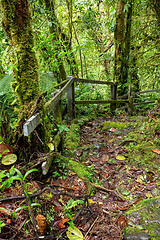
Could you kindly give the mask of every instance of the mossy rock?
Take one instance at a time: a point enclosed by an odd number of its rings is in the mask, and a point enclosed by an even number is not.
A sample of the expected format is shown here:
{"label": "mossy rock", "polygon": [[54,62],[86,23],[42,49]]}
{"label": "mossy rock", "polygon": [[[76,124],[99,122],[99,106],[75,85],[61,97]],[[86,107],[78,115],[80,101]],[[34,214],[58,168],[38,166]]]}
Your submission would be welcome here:
{"label": "mossy rock", "polygon": [[[159,222],[160,210],[159,206],[160,204],[160,196],[157,197],[143,200],[138,203],[128,210],[125,214],[129,220],[129,224],[130,226],[126,228],[124,235],[125,234],[124,240],[125,239],[148,239],[155,240],[160,239],[160,220]],[[147,238],[140,238],[140,236],[144,235],[144,232],[142,232],[142,230],[147,232],[146,237]],[[138,226],[137,222],[139,222]]]}
{"label": "mossy rock", "polygon": [[120,130],[128,127],[128,123],[113,122],[111,121],[106,121],[101,124],[102,127],[102,131],[105,131],[110,129],[111,128],[119,129]]}

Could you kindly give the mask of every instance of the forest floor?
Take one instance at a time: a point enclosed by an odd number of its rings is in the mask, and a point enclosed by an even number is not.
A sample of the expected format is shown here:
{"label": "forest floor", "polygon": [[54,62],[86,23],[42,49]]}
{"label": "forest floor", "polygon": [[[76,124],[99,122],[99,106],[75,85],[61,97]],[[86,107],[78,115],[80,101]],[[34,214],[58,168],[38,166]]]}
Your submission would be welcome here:
{"label": "forest floor", "polygon": [[[160,118],[154,112],[146,116],[134,116],[130,117],[123,113],[114,117],[104,115],[88,122],[83,125],[80,130],[80,144],[78,148],[74,149],[67,145],[65,147],[65,159],[69,159],[68,170],[67,168],[56,170],[51,168],[49,172],[46,176],[42,175],[40,166],[42,166],[32,159],[32,167],[27,168],[32,170],[35,165],[38,171],[32,172],[21,183],[18,179],[9,185],[1,188],[0,197],[0,239],[41,239],[44,235],[43,239],[98,240],[119,240],[124,239],[124,235],[125,230],[128,226],[133,224],[126,214],[126,211],[144,199],[151,199],[160,196],[160,182],[159,177],[160,161]],[[24,177],[24,163],[18,162],[13,166],[20,170]],[[142,232],[147,232],[148,230],[141,226],[139,216],[136,220],[136,224]],[[8,174],[12,175],[9,167]],[[1,170],[5,169],[1,163]],[[31,204],[31,209],[27,206]]]}

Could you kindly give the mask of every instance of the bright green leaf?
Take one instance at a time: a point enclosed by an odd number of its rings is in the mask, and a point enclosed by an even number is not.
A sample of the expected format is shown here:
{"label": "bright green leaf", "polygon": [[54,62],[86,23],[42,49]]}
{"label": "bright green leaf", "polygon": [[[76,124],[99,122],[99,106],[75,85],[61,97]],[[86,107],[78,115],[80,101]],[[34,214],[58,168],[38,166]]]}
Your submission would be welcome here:
{"label": "bright green leaf", "polygon": [[25,180],[26,177],[31,173],[35,171],[38,171],[38,169],[32,169],[28,171],[27,171],[25,175],[24,176],[23,180]]}
{"label": "bright green leaf", "polygon": [[83,235],[79,229],[75,227],[74,228],[68,227],[67,236],[70,240],[83,240]]}

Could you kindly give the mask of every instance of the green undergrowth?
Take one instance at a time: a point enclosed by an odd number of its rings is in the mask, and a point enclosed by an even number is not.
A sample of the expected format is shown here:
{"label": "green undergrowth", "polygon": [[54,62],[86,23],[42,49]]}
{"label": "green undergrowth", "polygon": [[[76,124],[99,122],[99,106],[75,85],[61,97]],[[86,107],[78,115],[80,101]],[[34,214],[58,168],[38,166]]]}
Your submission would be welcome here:
{"label": "green undergrowth", "polygon": [[73,150],[74,149],[78,148],[80,144],[80,127],[90,120],[91,119],[95,118],[94,114],[89,116],[80,118],[81,119],[74,119],[71,124],[69,129],[71,130],[67,132],[66,131],[65,142],[65,146],[66,146]]}
{"label": "green undergrowth", "polygon": [[156,131],[159,131],[160,127],[160,120],[146,118],[145,121],[143,118],[143,121],[139,122],[139,118],[137,118],[137,120],[134,124],[135,128],[132,132],[128,133],[124,138],[124,140],[132,140],[135,142],[130,142],[128,146],[125,147],[128,149],[128,163],[138,167],[139,166],[146,168],[146,170],[152,170],[158,172],[160,175],[160,155],[152,151],[155,149],[159,149],[160,147],[160,140],[158,136],[156,136]]}
{"label": "green undergrowth", "polygon": [[79,146],[80,142],[80,126],[77,124],[73,124],[75,123],[71,124],[70,129],[70,131],[66,133],[65,141],[65,145],[70,148],[73,149],[77,148]]}
{"label": "green undergrowth", "polygon": [[[150,237],[149,239],[155,240],[160,239],[159,236],[158,231],[159,233],[159,220],[160,210],[159,206],[160,202],[160,196],[157,197],[149,199],[145,199],[141,201],[129,209],[125,214],[127,217],[128,218],[132,220],[131,222],[130,220],[128,226],[125,231],[125,235],[130,235],[135,236],[141,236],[142,232],[142,230],[146,230],[146,231]],[[139,221],[139,224],[137,224],[137,221]]]}

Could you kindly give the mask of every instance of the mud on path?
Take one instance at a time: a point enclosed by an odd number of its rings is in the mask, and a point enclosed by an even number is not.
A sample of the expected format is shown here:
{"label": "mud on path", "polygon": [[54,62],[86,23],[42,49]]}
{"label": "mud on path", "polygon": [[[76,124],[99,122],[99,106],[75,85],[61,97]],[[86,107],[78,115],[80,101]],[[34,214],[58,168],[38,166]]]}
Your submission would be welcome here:
{"label": "mud on path", "polygon": [[[125,213],[133,206],[135,206],[144,199],[151,199],[160,196],[159,173],[159,138],[160,134],[159,123],[159,119],[154,117],[127,117],[126,115],[114,118],[109,117],[92,120],[83,125],[80,130],[80,146],[76,149],[72,149],[66,144],[66,155],[69,160],[69,170],[60,168],[57,172],[52,168],[47,176],[43,176],[40,172],[41,168],[37,166],[40,171],[32,173],[28,179],[29,184],[28,189],[29,194],[40,193],[36,196],[31,197],[31,202],[42,204],[32,208],[38,235],[43,237],[43,239],[69,239],[67,236],[68,226],[73,226],[73,224],[80,230],[83,235],[72,239],[101,240],[119,240],[124,238],[124,233],[128,226],[136,225],[141,232],[141,235],[150,233],[147,227],[142,226],[140,220],[140,215],[132,221]],[[20,182],[16,183],[3,191],[0,198],[0,218],[5,223],[0,234],[0,239],[37,239],[35,230],[29,216],[29,212],[22,207],[27,205],[25,199],[16,199],[5,201],[1,201],[3,197],[11,197],[22,196],[23,190]],[[19,207],[23,208],[15,214],[12,212]],[[15,167],[22,168],[22,163],[18,163]],[[76,236],[72,232],[70,237]]]}

